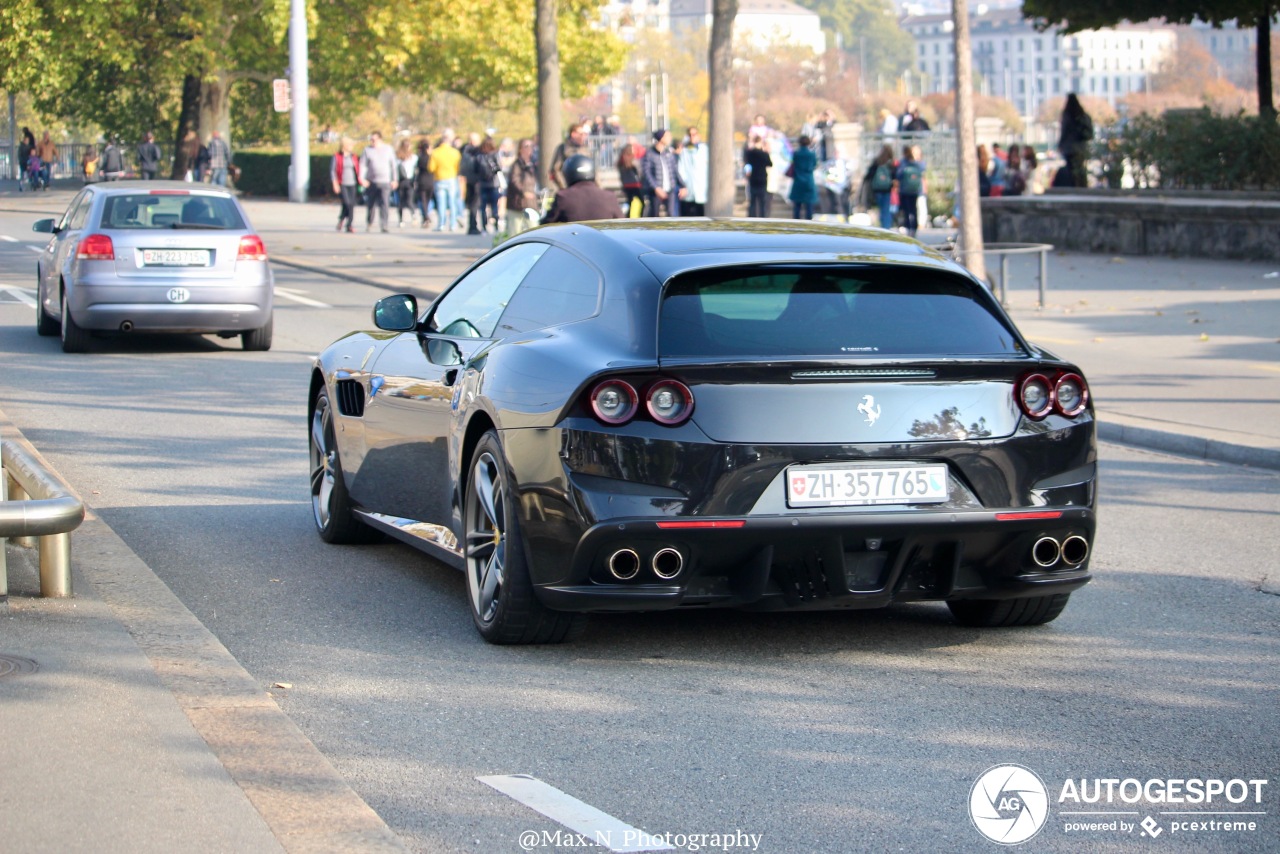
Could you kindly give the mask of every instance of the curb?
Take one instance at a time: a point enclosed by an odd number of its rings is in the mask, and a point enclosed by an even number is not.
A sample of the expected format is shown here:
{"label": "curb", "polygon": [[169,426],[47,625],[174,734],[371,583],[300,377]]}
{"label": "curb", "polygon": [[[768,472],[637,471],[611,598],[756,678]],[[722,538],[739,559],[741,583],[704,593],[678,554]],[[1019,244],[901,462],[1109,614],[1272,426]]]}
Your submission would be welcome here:
{"label": "curb", "polygon": [[[72,563],[130,635],[215,758],[243,792],[286,852],[342,851],[403,852],[408,849],[372,808],[345,782],[334,767],[261,686],[132,549],[87,505],[85,522],[77,529]],[[0,410],[0,430],[48,465],[12,422]]]}
{"label": "curb", "polygon": [[1280,471],[1280,450],[1257,447],[1169,431],[1105,421],[1105,414],[1098,419],[1098,437],[1102,440],[1174,454],[1191,458]]}

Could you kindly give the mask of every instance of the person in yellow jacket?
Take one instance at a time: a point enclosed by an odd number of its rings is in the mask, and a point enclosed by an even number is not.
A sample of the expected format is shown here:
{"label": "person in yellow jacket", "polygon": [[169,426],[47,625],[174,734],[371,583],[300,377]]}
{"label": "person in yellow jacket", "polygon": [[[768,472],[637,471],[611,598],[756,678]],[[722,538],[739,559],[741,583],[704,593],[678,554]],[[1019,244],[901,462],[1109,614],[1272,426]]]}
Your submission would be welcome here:
{"label": "person in yellow jacket", "polygon": [[446,224],[451,232],[457,229],[457,210],[459,195],[458,175],[461,161],[461,154],[454,144],[455,135],[451,129],[445,129],[437,146],[433,149],[429,158],[428,168],[435,180],[435,197],[438,216],[437,231],[444,231]]}

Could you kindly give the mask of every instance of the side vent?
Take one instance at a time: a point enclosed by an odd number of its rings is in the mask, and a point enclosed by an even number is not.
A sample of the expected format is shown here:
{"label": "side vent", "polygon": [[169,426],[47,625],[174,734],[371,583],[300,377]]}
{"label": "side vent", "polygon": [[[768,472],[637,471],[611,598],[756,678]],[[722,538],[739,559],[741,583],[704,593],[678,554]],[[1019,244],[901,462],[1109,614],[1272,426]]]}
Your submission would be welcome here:
{"label": "side vent", "polygon": [[365,405],[365,389],[358,379],[337,380],[337,406],[342,415],[352,417],[362,417]]}

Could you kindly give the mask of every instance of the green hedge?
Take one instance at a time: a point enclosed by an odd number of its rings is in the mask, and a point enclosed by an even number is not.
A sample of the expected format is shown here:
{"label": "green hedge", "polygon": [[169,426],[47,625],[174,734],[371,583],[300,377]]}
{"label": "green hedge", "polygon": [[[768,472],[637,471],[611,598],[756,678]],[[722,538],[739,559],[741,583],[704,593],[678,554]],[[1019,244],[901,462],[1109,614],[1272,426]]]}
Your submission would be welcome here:
{"label": "green hedge", "polygon": [[[288,174],[292,156],[288,153],[238,152],[233,157],[234,162],[242,171],[240,179],[236,184],[236,188],[245,195],[265,197],[288,197]],[[332,158],[331,154],[311,154],[310,158],[311,164],[310,197],[317,198],[332,196],[329,174]]]}
{"label": "green hedge", "polygon": [[1095,154],[1102,162],[1109,179],[1118,177],[1120,163],[1127,161],[1139,185],[1169,189],[1244,190],[1280,190],[1280,128],[1275,119],[1249,115],[1219,116],[1206,109],[1194,111],[1171,111],[1161,116],[1137,116],[1109,137],[1097,143]]}

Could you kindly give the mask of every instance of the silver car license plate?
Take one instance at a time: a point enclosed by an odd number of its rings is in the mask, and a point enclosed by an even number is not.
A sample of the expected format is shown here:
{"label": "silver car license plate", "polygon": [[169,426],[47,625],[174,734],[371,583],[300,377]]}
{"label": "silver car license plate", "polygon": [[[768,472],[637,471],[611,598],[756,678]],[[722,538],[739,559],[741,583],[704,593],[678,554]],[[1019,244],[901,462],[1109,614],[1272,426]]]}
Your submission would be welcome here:
{"label": "silver car license plate", "polygon": [[209,266],[210,250],[198,249],[142,249],[143,266]]}
{"label": "silver car license plate", "polygon": [[793,466],[787,469],[787,504],[791,507],[939,503],[947,501],[947,467],[943,464],[903,464],[875,466]]}

